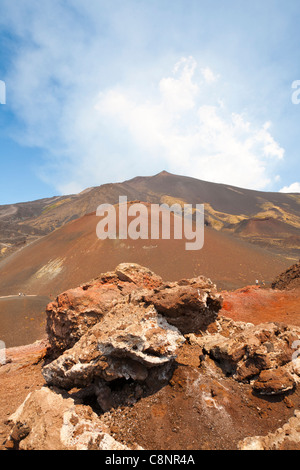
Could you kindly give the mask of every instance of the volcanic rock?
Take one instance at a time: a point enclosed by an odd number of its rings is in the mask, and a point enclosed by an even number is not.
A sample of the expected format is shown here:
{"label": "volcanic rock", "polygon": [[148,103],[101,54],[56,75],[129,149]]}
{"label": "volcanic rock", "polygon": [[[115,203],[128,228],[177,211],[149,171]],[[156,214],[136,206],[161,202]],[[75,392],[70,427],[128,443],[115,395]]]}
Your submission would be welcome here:
{"label": "volcanic rock", "polygon": [[81,287],[73,289],[59,295],[55,302],[48,305],[46,310],[47,320],[47,332],[52,353],[57,355],[73,346],[88,329],[100,321],[105,315],[123,296],[115,285],[103,285],[100,290],[98,286],[92,286],[88,289]]}
{"label": "volcanic rock", "polygon": [[272,284],[272,288],[275,289],[282,290],[291,289],[295,287],[300,287],[300,261],[296,264],[295,264],[289,268],[283,273],[278,276],[273,282]]}
{"label": "volcanic rock", "polygon": [[204,329],[216,319],[218,312],[222,306],[221,296],[217,293],[216,286],[209,280],[203,277],[182,281],[178,283],[163,283],[162,279],[147,268],[134,264],[123,263],[116,268],[114,272],[103,274],[93,281],[75,289],[70,290],[58,296],[55,302],[49,304],[46,311],[47,317],[47,330],[50,346],[49,357],[56,358],[64,351],[73,347],[78,340],[93,326],[102,321],[109,312],[119,303],[126,301],[136,304],[146,303],[148,305],[154,305],[158,312],[165,316],[170,324],[175,326],[183,333],[194,332],[200,329]]}
{"label": "volcanic rock", "polygon": [[166,383],[171,377],[178,348],[186,341],[182,333],[205,331],[209,325],[215,321],[222,304],[221,296],[217,293],[216,286],[209,280],[203,277],[172,283],[163,283],[162,279],[146,268],[133,264],[120,264],[113,273],[106,273],[89,283],[60,295],[56,301],[47,307],[47,330],[51,347],[47,365],[43,369],[43,375],[48,385],[70,390],[75,387],[92,391],[96,396],[103,411],[114,405],[113,391],[110,383],[120,380],[142,383],[149,387]]}
{"label": "volcanic rock", "polygon": [[99,420],[97,416],[89,406],[76,405],[73,399],[69,398],[65,398],[60,394],[48,388],[44,387],[42,389],[29,394],[25,401],[13,415],[8,419],[8,423],[12,428],[5,447],[24,450],[129,450],[127,446],[122,445],[109,435],[108,431]]}
{"label": "volcanic rock", "polygon": [[293,389],[296,383],[294,379],[290,373],[282,367],[276,369],[266,370],[262,370],[258,378],[255,382],[253,387],[256,392],[262,395],[278,395],[286,392]]}
{"label": "volcanic rock", "polygon": [[297,375],[292,359],[295,352],[293,348],[294,342],[300,339],[300,328],[292,327],[283,324],[270,323],[257,326],[249,324],[244,324],[244,328],[239,332],[235,329],[230,333],[227,328],[225,337],[222,330],[212,335],[206,335],[196,340],[203,350],[203,359],[208,355],[218,363],[225,373],[232,376],[236,380],[240,382],[249,382],[253,379],[259,377],[254,386],[255,390],[265,394],[273,394],[282,393],[294,387],[295,383],[287,370],[282,369],[282,366],[289,366]]}
{"label": "volcanic rock", "polygon": [[142,286],[149,289],[157,288],[163,284],[163,281],[161,277],[157,275],[147,268],[141,266],[133,263],[127,264],[129,263],[122,263],[116,268],[115,272],[117,276],[120,281],[132,283],[138,286]]}
{"label": "volcanic rock", "polygon": [[144,297],[145,302],[153,304],[159,313],[166,317],[167,321],[179,329],[184,334],[206,330],[209,324],[213,323],[217,318],[219,310],[222,308],[222,301],[221,297],[217,292],[216,286],[209,280],[203,277],[199,277],[188,280],[183,280],[179,282],[167,283],[147,294]]}
{"label": "volcanic rock", "polygon": [[[166,437],[165,448],[173,448],[172,434],[182,426],[182,435],[187,434],[189,447],[208,435],[211,442],[201,441],[201,448],[231,446],[231,436],[235,436],[234,447],[243,437],[267,433],[276,419],[275,429],[281,425],[279,415],[287,421],[291,415],[291,407],[299,408],[299,391],[295,390],[300,382],[300,358],[297,349],[300,337],[300,328],[278,323],[264,323],[256,326],[250,323],[236,322],[219,314],[223,302],[212,281],[202,277],[176,282],[165,282],[146,268],[131,264],[122,264],[115,271],[104,274],[91,282],[66,292],[48,307],[48,330],[51,347],[41,370],[47,386],[29,395],[24,403],[8,421],[11,428],[6,447],[16,449],[128,449],[125,445],[136,448],[136,441],[144,448],[161,448],[161,441]],[[276,446],[299,446],[300,425],[296,424],[291,441],[272,436],[241,441],[240,448],[254,447],[265,448]],[[289,397],[261,398],[265,395],[286,395],[293,395],[294,406]],[[268,422],[259,419],[269,413]],[[245,427],[245,416],[250,418]],[[150,432],[152,437],[148,437],[148,420]],[[216,430],[219,442],[215,442]]]}
{"label": "volcanic rock", "polygon": [[166,371],[170,371],[175,358],[177,349],[186,340],[176,328],[169,325],[163,317],[159,315],[153,306],[146,307],[124,302],[118,304],[105,316],[101,322],[90,328],[74,346],[48,365],[43,368],[43,374],[46,381],[49,385],[54,385],[68,389],[75,387],[86,387],[90,385],[96,380],[100,379],[106,382],[111,382],[117,379],[133,380],[143,382],[148,378],[151,369],[159,367],[164,378]]}
{"label": "volcanic rock", "polygon": [[252,450],[266,450],[270,451],[281,450],[300,450],[300,410],[295,410],[294,416],[283,427],[278,429],[275,433],[270,433],[266,436],[249,437],[239,442],[238,446],[239,450],[247,451]]}
{"label": "volcanic rock", "polygon": [[102,319],[118,302],[122,302],[125,297],[139,288],[148,289],[162,285],[162,279],[148,269],[132,263],[119,265],[114,272],[103,274],[93,281],[74,289],[69,290],[59,295],[56,300],[48,305],[46,310],[47,320],[47,332],[51,349],[51,353],[52,357],[57,356],[74,345],[87,331],[91,327],[102,320]]}

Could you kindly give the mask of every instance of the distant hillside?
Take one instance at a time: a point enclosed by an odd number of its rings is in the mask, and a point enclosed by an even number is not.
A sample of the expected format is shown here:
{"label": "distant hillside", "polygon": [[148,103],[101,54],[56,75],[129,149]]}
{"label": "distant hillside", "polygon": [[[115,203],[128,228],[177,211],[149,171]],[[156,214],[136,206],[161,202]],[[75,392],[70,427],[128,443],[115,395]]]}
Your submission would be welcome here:
{"label": "distant hillside", "polygon": [[93,212],[103,203],[117,204],[120,196],[127,196],[129,201],[138,200],[153,203],[164,203],[171,204],[175,202],[192,204],[205,203],[206,224],[216,230],[230,233],[249,242],[254,243],[287,255],[295,259],[299,258],[300,248],[300,194],[290,194],[272,193],[253,191],[222,184],[211,183],[188,177],[174,175],[164,171],[157,175],[150,177],[138,177],[122,183],[108,184],[88,189],[79,194],[5,206],[0,206],[0,257],[5,257],[21,247],[47,234],[71,221]]}
{"label": "distant hillside", "polygon": [[273,281],[272,286],[273,289],[284,290],[292,289],[300,287],[300,260],[299,262],[290,267],[284,272],[282,273]]}
{"label": "distant hillside", "polygon": [[[104,272],[114,270],[117,265],[123,262],[132,262],[148,267],[168,281],[204,275],[212,279],[220,289],[235,289],[250,284],[255,284],[256,279],[270,283],[274,277],[274,273],[280,273],[290,265],[290,261],[280,254],[274,254],[260,247],[250,244],[227,233],[217,231],[210,227],[205,228],[205,237],[204,248],[199,251],[185,251],[186,240],[152,240],[98,240],[96,233],[96,227],[100,219],[93,212],[65,225],[10,256],[0,262],[0,295],[12,295],[18,292],[43,296],[54,296],[65,290],[89,281]],[[171,229],[173,226],[173,217],[171,217]]]}

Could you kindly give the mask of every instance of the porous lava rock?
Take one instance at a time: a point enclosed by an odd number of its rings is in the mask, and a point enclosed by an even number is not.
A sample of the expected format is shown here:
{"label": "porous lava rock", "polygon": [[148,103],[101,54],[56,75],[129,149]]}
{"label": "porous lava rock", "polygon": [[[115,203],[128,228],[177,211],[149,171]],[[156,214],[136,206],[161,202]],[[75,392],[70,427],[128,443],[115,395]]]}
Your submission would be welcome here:
{"label": "porous lava rock", "polygon": [[238,328],[231,322],[225,321],[226,328],[223,329],[224,321],[218,321],[219,327],[215,333],[206,335],[200,338],[193,338],[202,348],[204,361],[207,356],[215,360],[227,375],[231,375],[234,379],[240,382],[249,383],[255,379],[254,390],[258,393],[266,395],[280,394],[292,389],[298,379],[297,361],[293,360],[295,352],[295,346],[300,337],[300,328],[286,325],[281,323],[267,323],[256,326],[240,322]]}
{"label": "porous lava rock", "polygon": [[118,304],[106,315],[102,321],[90,328],[72,348],[64,352],[61,356],[43,368],[43,374],[46,381],[49,385],[53,385],[68,389],[75,387],[86,387],[90,385],[97,379],[101,379],[106,382],[111,382],[118,379],[132,380],[142,382],[147,380],[150,369],[161,367],[162,375],[169,370],[176,356],[176,351],[185,339],[176,328],[169,325],[163,317],[159,315],[153,306],[146,307],[124,302]]}
{"label": "porous lava rock", "polygon": [[122,302],[124,297],[128,296],[134,291],[142,289],[150,289],[160,286],[163,282],[161,278],[148,269],[133,263],[125,263],[118,266],[114,272],[104,273],[94,280],[79,287],[67,291],[59,295],[56,300],[48,305],[46,311],[47,321],[46,328],[51,348],[51,357],[58,356],[64,351],[72,347],[90,327],[101,321],[105,316],[118,302]]}
{"label": "porous lava rock", "polygon": [[[145,441],[139,441],[138,434],[128,442],[126,436],[115,427],[106,428],[106,423],[118,422],[119,411],[140,405],[146,417],[146,407],[152,417],[165,416],[164,409],[148,410],[147,399],[162,394],[171,407],[173,394],[182,393],[182,401],[191,400],[190,418],[194,420],[194,412],[210,418],[215,424],[216,414],[228,423],[228,432],[231,432],[237,403],[244,407],[250,406],[252,415],[263,411],[258,405],[260,401],[273,400],[280,402],[289,399],[286,394],[297,393],[300,380],[300,361],[299,354],[300,328],[275,322],[256,325],[227,318],[221,315],[222,298],[213,283],[202,276],[176,282],[166,282],[148,269],[135,264],[122,264],[112,272],[103,274],[93,281],[61,294],[47,309],[48,321],[47,329],[50,344],[42,370],[46,386],[28,396],[24,403],[8,421],[11,430],[6,443],[6,448],[33,449],[76,449],[123,450],[136,447],[136,441],[146,449]],[[239,448],[279,448],[299,445],[300,428],[297,414],[291,423],[293,429],[283,427],[283,433],[291,432],[292,440],[282,438],[281,431],[263,438],[252,438],[240,442]],[[243,393],[242,400],[230,396],[233,390],[235,394]],[[172,434],[177,429],[172,414]],[[235,445],[240,441],[242,435],[238,434]],[[265,426],[257,434],[270,429]],[[269,407],[264,406],[265,414]]]}
{"label": "porous lava rock", "polygon": [[59,392],[46,387],[43,388],[28,395],[25,401],[8,420],[11,430],[5,445],[7,449],[30,450],[129,450],[128,448],[115,440],[99,420],[98,416],[94,413],[90,407],[76,404],[72,398],[63,397]]}
{"label": "porous lava rock", "polygon": [[261,436],[249,437],[239,442],[238,449],[244,451],[263,451],[296,450],[300,451],[300,411],[295,409],[294,415],[284,426],[278,429],[274,433],[270,433],[265,436]]}
{"label": "porous lava rock", "polygon": [[217,292],[216,287],[211,281],[203,277],[199,277],[193,279],[164,284],[158,288],[146,294],[144,298],[145,302],[153,304],[159,313],[166,317],[168,322],[179,329],[184,335],[193,332],[205,331],[209,325],[215,321],[222,304],[220,296]]}
{"label": "porous lava rock", "polygon": [[125,390],[136,398],[166,384],[172,378],[177,351],[185,341],[184,333],[204,331],[215,321],[222,306],[222,299],[213,283],[204,277],[170,283],[166,282],[147,268],[131,263],[124,263],[116,267],[114,272],[103,274],[91,282],[61,294],[47,309],[47,328],[50,346],[43,372],[46,384],[68,390],[78,388],[81,394],[94,395],[103,412],[108,410],[120,403],[120,398],[116,397],[115,389],[117,384],[128,403]]}
{"label": "porous lava rock", "polygon": [[284,290],[300,287],[300,259],[299,262],[295,264],[289,268],[283,273],[278,276],[273,282],[271,286],[273,289]]}
{"label": "porous lava rock", "polygon": [[289,372],[289,371],[284,369],[284,367],[278,367],[277,369],[265,370],[261,371],[258,378],[255,382],[253,387],[256,392],[262,395],[279,395],[293,389],[296,383],[293,377]]}
{"label": "porous lava rock", "polygon": [[222,305],[222,298],[217,292],[216,287],[211,281],[203,277],[174,283],[164,283],[161,277],[146,268],[133,263],[124,263],[116,267],[114,272],[105,273],[94,280],[77,288],[69,290],[59,295],[56,300],[48,305],[46,310],[47,320],[47,331],[50,347],[48,354],[52,358],[58,357],[62,352],[73,347],[78,340],[94,325],[102,322],[105,317],[118,303],[122,304],[124,300],[133,304],[141,304],[154,305],[158,312],[165,316],[170,324],[176,326],[183,333],[204,329],[215,320]]}

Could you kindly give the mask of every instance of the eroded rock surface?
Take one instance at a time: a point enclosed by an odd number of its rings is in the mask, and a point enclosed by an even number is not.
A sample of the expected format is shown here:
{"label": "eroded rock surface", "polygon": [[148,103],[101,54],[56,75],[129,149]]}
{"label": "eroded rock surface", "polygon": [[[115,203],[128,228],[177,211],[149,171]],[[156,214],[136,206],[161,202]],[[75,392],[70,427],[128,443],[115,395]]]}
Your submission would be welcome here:
{"label": "eroded rock surface", "polygon": [[240,442],[238,446],[239,450],[249,451],[250,450],[256,451],[258,450],[262,451],[265,450],[269,451],[282,450],[300,450],[300,411],[295,409],[294,417],[291,418],[283,427],[278,429],[275,433],[270,433],[266,436],[249,437]]}
{"label": "eroded rock surface", "polygon": [[48,388],[44,387],[42,389],[28,395],[25,401],[17,411],[8,419],[8,423],[11,427],[11,431],[6,443],[6,447],[22,450],[127,450],[129,448],[119,443],[111,436],[106,428],[100,422],[97,416],[89,406],[76,405],[73,399],[69,398],[65,398],[60,394]]}
{"label": "eroded rock surface", "polygon": [[280,394],[293,389],[298,379],[297,362],[292,360],[295,352],[294,346],[300,337],[300,328],[292,327],[278,323],[269,323],[256,326],[240,322],[238,327],[232,322],[225,321],[225,329],[223,329],[224,319],[219,324],[219,329],[213,334],[209,334],[195,340],[203,349],[203,359],[208,356],[216,361],[227,375],[231,375],[237,381],[246,383],[254,380],[254,390],[263,395],[273,395]]}
{"label": "eroded rock surface", "polygon": [[101,322],[110,311],[119,303],[130,302],[134,304],[144,303],[155,306],[158,312],[165,316],[169,323],[177,327],[184,333],[204,329],[215,320],[222,305],[221,296],[217,293],[216,286],[209,280],[203,277],[174,283],[164,283],[162,279],[147,268],[134,264],[121,264],[112,272],[104,274],[93,281],[80,287],[68,291],[59,295],[55,302],[49,304],[46,311],[47,317],[47,331],[51,348],[50,356],[57,357],[66,350],[72,348],[79,339],[94,325]]}
{"label": "eroded rock surface", "polygon": [[59,295],[56,300],[48,305],[46,310],[47,320],[47,332],[51,348],[51,352],[52,356],[57,356],[67,349],[71,348],[89,328],[102,320],[105,316],[118,302],[122,302],[126,296],[129,296],[133,291],[141,289],[150,289],[160,286],[163,282],[161,278],[146,268],[140,266],[135,264],[120,264],[114,272],[103,274],[93,281],[74,289],[69,290]]}
{"label": "eroded rock surface", "polygon": [[86,387],[92,384],[95,379],[101,379],[108,383],[118,379],[132,380],[142,382],[146,381],[152,368],[161,368],[163,377],[166,370],[170,370],[176,356],[176,351],[185,339],[175,327],[170,326],[164,318],[158,314],[153,306],[145,307],[123,302],[117,305],[106,315],[103,321],[91,327],[74,346],[44,368],[43,373],[45,379],[48,384],[68,389],[75,387]]}
{"label": "eroded rock surface", "polygon": [[95,396],[103,413],[120,404],[122,395],[129,404],[130,399],[137,400],[144,394],[167,383],[172,378],[177,351],[185,341],[184,332],[196,332],[206,329],[210,323],[214,322],[223,302],[212,282],[202,277],[177,283],[164,283],[161,278],[146,268],[133,264],[121,264],[113,272],[104,274],[95,280],[80,287],[63,293],[47,307],[47,330],[50,347],[42,372],[48,386],[29,395],[23,404],[8,421],[12,429],[7,442],[7,447],[23,449],[125,449],[126,447],[115,441],[103,428],[91,408],[75,403],[73,398],[60,390],[77,390],[76,397]]}
{"label": "eroded rock surface", "polygon": [[217,293],[215,285],[209,280],[203,277],[165,284],[149,293],[144,296],[145,302],[153,304],[159,313],[165,316],[170,324],[174,325],[184,334],[206,330],[209,324],[214,322],[222,305],[220,299],[220,295]]}

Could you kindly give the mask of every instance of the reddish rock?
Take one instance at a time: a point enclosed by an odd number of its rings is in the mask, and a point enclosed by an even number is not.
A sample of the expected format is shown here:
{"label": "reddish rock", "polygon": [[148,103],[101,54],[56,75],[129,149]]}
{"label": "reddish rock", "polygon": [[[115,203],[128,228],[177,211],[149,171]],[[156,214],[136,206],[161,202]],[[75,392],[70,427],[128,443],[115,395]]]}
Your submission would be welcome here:
{"label": "reddish rock", "polygon": [[300,286],[300,260],[298,263],[294,265],[289,268],[283,273],[278,276],[273,282],[271,287],[274,289],[284,290],[289,289],[295,288]]}
{"label": "reddish rock", "polygon": [[159,313],[166,317],[168,322],[179,329],[184,334],[195,332],[204,331],[215,321],[222,306],[222,298],[217,292],[216,287],[211,281],[202,277],[165,284],[144,296],[145,303],[153,304]]}
{"label": "reddish rock", "polygon": [[91,327],[100,322],[117,304],[122,302],[126,299],[136,305],[144,302],[155,305],[157,311],[168,319],[169,323],[175,326],[183,333],[193,332],[206,329],[208,325],[215,320],[221,307],[221,298],[212,282],[203,277],[189,280],[184,280],[177,283],[163,283],[161,277],[144,267],[134,264],[124,264],[118,266],[115,271],[103,274],[93,281],[59,295],[55,301],[48,305],[46,312],[47,316],[47,330],[50,346],[48,355],[52,359],[59,356],[62,352],[73,347],[76,343]]}
{"label": "reddish rock", "polygon": [[47,384],[69,389],[76,387],[86,387],[100,379],[105,382],[111,382],[117,379],[131,379],[142,382],[147,380],[152,369],[158,368],[164,376],[176,357],[177,348],[186,341],[178,330],[168,324],[164,318],[159,315],[153,306],[146,307],[129,304],[124,302],[118,304],[104,317],[103,321],[90,328],[72,348],[64,352],[61,356],[43,368],[43,374]]}
{"label": "reddish rock", "polygon": [[119,280],[120,281],[132,283],[138,286],[150,289],[161,287],[160,286],[164,283],[161,277],[155,274],[149,269],[136,264],[130,263],[132,264],[123,263],[116,268],[115,272]]}
{"label": "reddish rock", "polygon": [[119,302],[124,300],[125,297],[138,290],[159,287],[162,283],[162,279],[158,276],[148,269],[135,264],[120,264],[115,271],[103,274],[96,279],[77,288],[69,290],[59,295],[56,300],[48,305],[46,310],[47,320],[47,332],[51,348],[49,354],[52,358],[56,357],[64,351],[72,347],[86,332],[91,327],[102,320],[105,315]]}
{"label": "reddish rock", "polygon": [[48,305],[46,310],[47,320],[47,332],[52,354],[58,355],[65,350],[71,348],[89,328],[98,323],[123,296],[116,286],[112,284],[97,286],[92,286],[88,289],[81,287],[70,290],[58,296],[55,302]]}
{"label": "reddish rock", "polygon": [[[263,371],[279,371],[281,367],[292,363],[293,354],[295,350],[293,348],[293,342],[300,338],[300,329],[296,327],[292,327],[282,324],[270,323],[257,326],[245,323],[243,328],[232,328],[231,334],[227,328],[225,332],[226,336],[222,335],[222,327],[219,332],[212,335],[207,335],[197,339],[197,343],[202,347],[204,355],[208,355],[219,363],[225,372],[232,375],[237,380],[241,382],[248,382]],[[282,378],[284,382],[281,389],[286,390],[286,374],[282,374]],[[280,374],[276,377],[280,380]]]}
{"label": "reddish rock", "polygon": [[269,370],[265,370],[260,373],[259,378],[255,381],[254,386],[254,390],[258,393],[262,395],[276,395],[281,394],[293,389],[295,385],[295,381],[291,374],[283,368],[279,367],[280,368]]}

